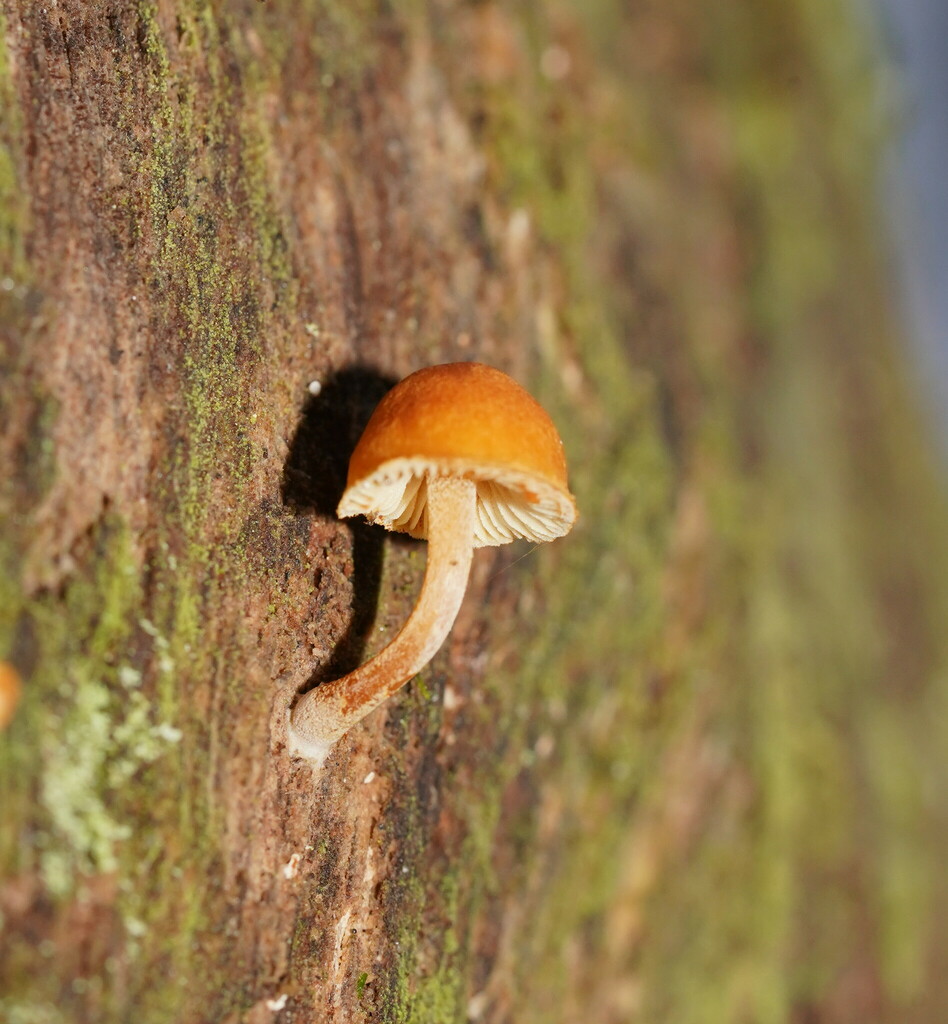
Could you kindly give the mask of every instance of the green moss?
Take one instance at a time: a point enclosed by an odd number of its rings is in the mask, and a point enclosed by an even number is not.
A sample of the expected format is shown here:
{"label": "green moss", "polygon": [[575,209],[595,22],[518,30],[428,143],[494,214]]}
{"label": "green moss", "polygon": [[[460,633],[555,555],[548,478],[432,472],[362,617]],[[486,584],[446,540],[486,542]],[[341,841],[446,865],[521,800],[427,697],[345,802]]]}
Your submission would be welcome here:
{"label": "green moss", "polygon": [[[241,481],[248,479],[254,455],[245,429],[253,415],[246,377],[260,359],[267,331],[279,330],[283,306],[265,315],[261,307],[261,289],[224,247],[206,193],[211,188],[227,196],[229,232],[234,232],[247,211],[251,216],[250,230],[261,277],[283,303],[289,300],[290,274],[281,242],[282,228],[276,217],[264,175],[263,155],[265,148],[254,113],[247,113],[223,69],[224,44],[208,4],[196,4],[179,16],[186,43],[201,48],[212,88],[198,100],[192,83],[178,83],[173,73],[153,14],[147,10],[147,49],[153,64],[150,91],[154,109],[152,125],[154,144],[147,178],[153,183],[148,201],[153,235],[158,239],[152,271],[168,316],[183,323],[181,367],[185,377],[183,411],[189,424],[189,444],[176,469],[176,489],[187,534],[199,547],[192,552],[193,561],[207,566],[211,552],[200,545],[214,477],[226,457],[230,489],[239,496]],[[237,514],[224,520],[224,529],[238,529],[242,518]],[[234,537],[218,538],[221,545]]]}
{"label": "green moss", "polygon": [[379,20],[387,17],[386,5],[376,0],[358,0],[354,4],[336,1],[318,0],[310,5],[315,17],[313,49],[319,56],[322,70],[321,79],[327,90],[337,82],[355,78],[377,63],[379,52]]}
{"label": "green moss", "polygon": [[28,220],[28,205],[21,201],[19,182],[19,158],[22,129],[19,104],[16,100],[15,86],[11,77],[7,47],[7,27],[5,15],[0,14],[0,291],[9,292],[17,284],[22,285],[25,271],[24,242]]}

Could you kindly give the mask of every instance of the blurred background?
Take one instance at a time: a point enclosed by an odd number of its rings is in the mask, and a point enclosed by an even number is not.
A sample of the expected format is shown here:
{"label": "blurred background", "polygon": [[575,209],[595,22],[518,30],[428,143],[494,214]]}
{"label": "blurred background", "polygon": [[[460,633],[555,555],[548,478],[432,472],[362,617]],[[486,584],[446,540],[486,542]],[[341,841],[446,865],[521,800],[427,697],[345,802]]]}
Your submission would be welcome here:
{"label": "blurred background", "polygon": [[911,337],[916,341],[923,400],[929,404],[932,421],[940,437],[942,452],[948,454],[948,189],[945,182],[948,165],[948,67],[943,50],[948,34],[948,6],[940,0],[878,0],[878,17],[885,56],[891,62],[890,95],[896,126],[891,148],[885,198],[896,246],[897,260],[902,279],[902,294]]}

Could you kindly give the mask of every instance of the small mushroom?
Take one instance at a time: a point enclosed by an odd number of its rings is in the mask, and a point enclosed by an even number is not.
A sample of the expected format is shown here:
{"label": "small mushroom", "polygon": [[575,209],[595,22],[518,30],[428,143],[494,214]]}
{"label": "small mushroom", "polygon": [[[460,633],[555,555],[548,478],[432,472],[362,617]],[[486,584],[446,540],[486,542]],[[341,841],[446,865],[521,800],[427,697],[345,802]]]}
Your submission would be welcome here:
{"label": "small mushroom", "polygon": [[0,661],[0,731],[6,728],[14,716],[16,709],[21,697],[22,687],[20,676],[14,666],[5,661]]}
{"label": "small mushroom", "polygon": [[351,457],[346,489],[337,510],[340,517],[362,515],[376,524],[429,541],[426,572],[419,600],[406,623],[388,646],[352,673],[306,692],[292,709],[289,725],[289,752],[319,765],[342,735],[412,678],[432,658],[448,634],[460,608],[475,547],[499,545],[521,538],[542,543],[566,534],[576,520],[576,504],[568,489],[563,444],[547,412],[517,383],[501,371],[477,363],[450,363],[416,371],[393,388],[377,407]]}

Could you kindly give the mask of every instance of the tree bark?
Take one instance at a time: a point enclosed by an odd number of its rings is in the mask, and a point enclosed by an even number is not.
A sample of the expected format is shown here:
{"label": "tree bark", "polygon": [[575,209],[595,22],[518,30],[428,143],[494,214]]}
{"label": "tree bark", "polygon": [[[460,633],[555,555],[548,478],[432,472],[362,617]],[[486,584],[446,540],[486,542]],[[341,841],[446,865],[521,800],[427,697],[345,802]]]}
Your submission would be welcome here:
{"label": "tree bark", "polygon": [[[341,0],[2,0],[0,183],[0,654],[24,677],[23,699],[0,741],[0,1018],[14,1022],[628,1022],[941,1022],[948,1000],[945,770],[948,588],[945,496],[912,404],[874,219],[867,43],[842,4],[504,2]],[[500,366],[531,387],[562,429],[582,516],[572,535],[540,550],[477,551],[468,596],[447,646],[407,689],[345,736],[320,774],[286,756],[286,709],[299,689],[353,669],[405,622],[424,574],[424,547],[334,517],[349,454],[373,405],[393,381],[423,365],[470,358]]]}

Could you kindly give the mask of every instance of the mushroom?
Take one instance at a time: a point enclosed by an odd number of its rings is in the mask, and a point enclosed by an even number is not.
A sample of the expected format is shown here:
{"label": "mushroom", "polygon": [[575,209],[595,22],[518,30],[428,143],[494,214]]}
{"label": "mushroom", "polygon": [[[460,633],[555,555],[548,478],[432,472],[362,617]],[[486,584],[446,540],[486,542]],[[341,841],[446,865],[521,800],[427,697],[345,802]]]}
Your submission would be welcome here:
{"label": "mushroom", "polygon": [[499,370],[477,363],[450,363],[422,369],[402,380],[380,401],[351,457],[346,488],[337,510],[341,518],[360,515],[389,529],[428,540],[426,572],[419,600],[406,623],[386,648],[348,675],[308,691],[298,700],[289,717],[289,752],[321,765],[335,741],[420,671],[442,645],[460,608],[475,547],[500,545],[520,538],[543,543],[568,533],[577,517],[575,502],[568,488],[563,444],[548,414],[520,385]]}
{"label": "mushroom", "polygon": [[22,686],[19,674],[12,664],[5,661],[0,661],[0,732],[7,727],[14,715],[21,696]]}

